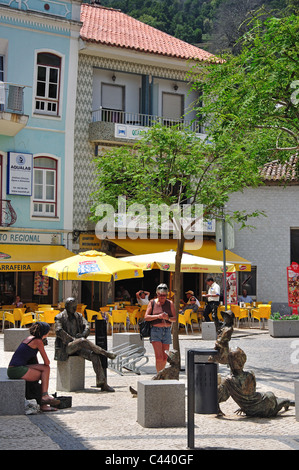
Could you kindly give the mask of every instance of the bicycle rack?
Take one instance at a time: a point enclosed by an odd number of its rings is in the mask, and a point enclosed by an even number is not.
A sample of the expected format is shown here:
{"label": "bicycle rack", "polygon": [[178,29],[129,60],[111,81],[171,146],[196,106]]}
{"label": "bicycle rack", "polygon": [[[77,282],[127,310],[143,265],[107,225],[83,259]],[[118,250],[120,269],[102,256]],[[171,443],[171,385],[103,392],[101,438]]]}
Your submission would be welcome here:
{"label": "bicycle rack", "polygon": [[108,359],[108,368],[120,374],[120,375],[124,375],[123,369],[128,370],[140,375],[140,368],[146,364],[147,364],[149,360],[148,356],[145,356],[145,349],[135,345],[129,345],[129,343],[125,343],[111,349],[111,351],[118,356],[114,359]]}

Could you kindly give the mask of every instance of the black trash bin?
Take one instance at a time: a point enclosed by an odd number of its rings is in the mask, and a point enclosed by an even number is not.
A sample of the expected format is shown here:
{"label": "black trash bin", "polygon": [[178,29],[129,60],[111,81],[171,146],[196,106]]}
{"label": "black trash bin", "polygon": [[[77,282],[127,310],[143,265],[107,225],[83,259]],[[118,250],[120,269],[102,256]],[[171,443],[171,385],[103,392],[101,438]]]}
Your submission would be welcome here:
{"label": "black trash bin", "polygon": [[195,425],[194,414],[217,414],[218,410],[218,382],[217,378],[218,374],[218,363],[208,362],[209,356],[214,356],[219,353],[214,349],[208,349],[204,350],[198,349],[188,350],[187,357],[187,372],[188,394],[188,448],[193,449],[195,445],[195,440],[194,429]]}
{"label": "black trash bin", "polygon": [[[193,351],[193,371],[187,371],[194,374],[194,412],[198,414],[217,414],[218,408],[218,363],[208,362],[208,358],[217,354],[216,349],[209,349],[203,350],[197,349]],[[192,393],[191,389],[189,393]]]}
{"label": "black trash bin", "polygon": [[[95,322],[95,344],[103,349],[107,350],[107,325],[105,320],[100,320],[96,319]],[[107,357],[103,355],[100,355],[100,360],[106,376],[108,363],[107,362]]]}

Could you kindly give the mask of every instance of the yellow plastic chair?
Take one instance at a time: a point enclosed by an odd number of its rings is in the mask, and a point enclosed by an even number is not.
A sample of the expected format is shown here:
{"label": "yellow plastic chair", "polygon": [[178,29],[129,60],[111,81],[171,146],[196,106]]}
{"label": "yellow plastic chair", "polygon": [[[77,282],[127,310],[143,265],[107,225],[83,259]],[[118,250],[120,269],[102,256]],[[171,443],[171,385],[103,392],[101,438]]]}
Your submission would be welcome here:
{"label": "yellow plastic chair", "polygon": [[2,321],[2,330],[4,330],[5,324],[5,322],[9,322],[9,323],[13,324],[14,328],[16,326],[15,323],[16,321],[13,313],[5,311],[3,314]]}
{"label": "yellow plastic chair", "polygon": [[16,321],[21,321],[23,314],[25,314],[26,308],[14,308],[13,312],[15,320]]}
{"label": "yellow plastic chair", "polygon": [[232,305],[231,304],[230,309],[234,314],[235,318],[237,321],[237,326],[239,329],[240,324],[240,320],[245,319],[249,320],[248,319],[248,310],[237,305]]}
{"label": "yellow plastic chair", "polygon": [[27,303],[26,301],[25,305],[27,310],[28,308],[31,311],[36,311],[38,308],[38,304],[36,303]]}
{"label": "yellow plastic chair", "polygon": [[127,311],[125,310],[114,310],[108,314],[108,326],[110,323],[111,330],[113,335],[114,325],[115,324],[119,324],[119,331],[121,330],[121,326],[123,323],[124,329],[126,332],[127,330]]}
{"label": "yellow plastic chair", "polygon": [[47,323],[50,325],[56,324],[55,323],[55,318],[60,312],[60,310],[44,310],[43,313],[39,313],[38,316],[38,321],[42,321]]}
{"label": "yellow plastic chair", "polygon": [[191,319],[191,314],[193,313],[192,309],[186,309],[183,314],[179,314],[178,317],[178,323],[184,325],[185,327],[186,332],[188,335],[188,326],[186,325],[189,325],[192,333],[193,333],[193,329]]}
{"label": "yellow plastic chair", "polygon": [[101,312],[98,312],[90,309],[86,309],[85,312],[86,312],[87,320],[90,324],[94,323],[96,319],[101,320],[103,319]]}
{"label": "yellow plastic chair", "polygon": [[260,304],[258,308],[256,309],[252,309],[251,314],[252,320],[253,322],[255,318],[256,319],[259,321],[260,329],[261,327],[261,320],[263,320],[263,329],[264,327],[264,322],[265,318],[267,321],[270,317],[271,313],[271,305],[267,304]]}
{"label": "yellow plastic chair", "polygon": [[80,314],[84,315],[84,312],[87,306],[88,305],[82,304],[78,304],[77,307],[77,312],[82,313]]}
{"label": "yellow plastic chair", "polygon": [[105,313],[109,312],[110,308],[107,306],[103,306],[105,307],[100,307],[100,312]]}
{"label": "yellow plastic chair", "polygon": [[[132,324],[133,326],[133,328],[136,333],[137,329],[137,321],[135,311],[128,311],[129,325],[129,329]],[[138,309],[136,309],[137,311],[138,313]]]}
{"label": "yellow plastic chair", "polygon": [[22,318],[20,326],[23,327],[29,324],[33,324],[36,320],[37,321],[33,312],[29,313],[25,313],[22,317]]}

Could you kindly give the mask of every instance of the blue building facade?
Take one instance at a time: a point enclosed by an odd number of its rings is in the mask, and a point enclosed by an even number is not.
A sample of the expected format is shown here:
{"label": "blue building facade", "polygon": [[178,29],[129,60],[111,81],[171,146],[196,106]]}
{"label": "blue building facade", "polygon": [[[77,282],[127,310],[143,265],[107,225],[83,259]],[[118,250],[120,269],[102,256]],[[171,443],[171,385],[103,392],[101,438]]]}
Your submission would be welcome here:
{"label": "blue building facade", "polygon": [[74,131],[78,52],[81,1],[0,0],[0,198],[1,202],[0,223],[0,274],[0,302],[9,303],[14,295],[19,294],[24,301],[56,302],[62,295],[54,281],[43,280],[40,276],[41,266],[66,256],[71,247],[72,218]]}

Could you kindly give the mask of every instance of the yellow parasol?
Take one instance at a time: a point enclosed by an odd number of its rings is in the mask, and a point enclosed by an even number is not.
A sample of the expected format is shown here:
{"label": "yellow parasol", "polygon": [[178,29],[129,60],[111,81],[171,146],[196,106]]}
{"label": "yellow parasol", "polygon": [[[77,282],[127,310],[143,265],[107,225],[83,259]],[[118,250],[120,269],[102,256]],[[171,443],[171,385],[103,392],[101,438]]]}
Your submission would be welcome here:
{"label": "yellow parasol", "polygon": [[[163,252],[146,254],[140,255],[136,255],[122,258],[122,260],[130,263],[137,268],[141,268],[144,270],[159,269],[164,271],[175,272],[175,260],[176,252],[172,250]],[[182,256],[181,265],[181,273],[216,273],[223,272],[223,262],[215,260],[192,255],[184,252]],[[231,263],[226,263],[226,270],[229,272],[235,272],[235,266]]]}
{"label": "yellow parasol", "polygon": [[124,279],[144,277],[142,268],[138,267],[119,259],[115,258],[104,253],[93,250],[90,250],[50,264],[43,267],[42,271],[43,275],[51,277],[57,280],[80,280],[109,282],[113,279],[115,281]]}

